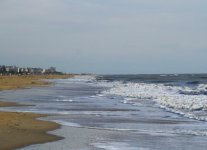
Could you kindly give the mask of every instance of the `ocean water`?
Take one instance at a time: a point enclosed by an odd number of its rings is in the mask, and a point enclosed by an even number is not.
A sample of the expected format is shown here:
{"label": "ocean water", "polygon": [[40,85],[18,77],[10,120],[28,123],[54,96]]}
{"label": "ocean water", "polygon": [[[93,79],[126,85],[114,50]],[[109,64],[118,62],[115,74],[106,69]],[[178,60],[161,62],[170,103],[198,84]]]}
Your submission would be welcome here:
{"label": "ocean water", "polygon": [[103,92],[104,94],[109,95],[115,95],[120,96],[124,98],[123,103],[130,103],[135,105],[140,103],[140,101],[146,102],[147,101],[151,102],[155,102],[158,106],[172,112],[181,114],[186,117],[204,121],[207,121],[207,78],[207,74],[184,74],[180,75],[174,74],[176,75],[139,75],[105,76],[101,76],[97,78],[101,81],[102,80],[108,81],[114,83],[112,88],[108,90]]}
{"label": "ocean water", "polygon": [[[140,150],[144,149],[151,150],[172,150],[176,149],[189,150],[206,150],[207,144],[207,75],[203,74],[188,74],[184,75],[172,74],[170,75],[109,75],[79,76],[69,79],[52,80],[55,84],[50,87],[40,87],[29,89],[10,91],[0,91],[0,99],[28,104],[32,106],[28,106],[5,108],[0,108],[0,110],[9,111],[29,112],[51,114],[53,115],[42,119],[57,122],[65,127],[60,132],[56,131],[58,135],[64,134],[65,139],[62,144],[59,140],[54,147],[61,150],[68,150],[69,144],[63,144],[72,142],[68,134],[67,127],[73,127],[82,130],[89,135],[86,138],[91,139],[83,149],[129,150]],[[51,149],[52,146],[42,144],[34,146],[28,147],[21,150],[30,150],[37,149],[41,150]],[[96,134],[97,130],[101,133]],[[61,144],[61,148],[57,146]],[[94,132],[95,136],[91,133]]]}

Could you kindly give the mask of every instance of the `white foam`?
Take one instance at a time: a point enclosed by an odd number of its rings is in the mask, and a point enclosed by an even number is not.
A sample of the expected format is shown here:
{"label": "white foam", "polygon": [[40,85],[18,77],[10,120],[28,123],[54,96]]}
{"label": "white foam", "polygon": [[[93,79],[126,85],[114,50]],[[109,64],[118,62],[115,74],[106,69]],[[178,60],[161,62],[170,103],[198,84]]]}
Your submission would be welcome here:
{"label": "white foam", "polygon": [[73,102],[73,100],[71,99],[57,99],[54,101],[61,102]]}
{"label": "white foam", "polygon": [[68,79],[69,81],[78,82],[88,82],[96,80],[96,76],[94,75],[76,75],[78,76],[74,76],[73,78]]}
{"label": "white foam", "polygon": [[207,136],[207,131],[205,130],[188,130],[182,129],[166,130],[152,130],[146,129],[148,130],[142,129],[135,129],[119,128],[109,128],[97,127],[83,126],[79,124],[72,122],[70,122],[62,120],[52,120],[55,122],[61,125],[66,126],[80,128],[94,129],[99,130],[117,131],[126,132],[135,132],[139,133],[155,135],[170,136],[174,136],[175,134],[186,135],[203,136]]}
{"label": "white foam", "polygon": [[82,126],[76,123],[66,121],[58,120],[52,120],[55,122],[64,126],[75,127],[80,127]]}
{"label": "white foam", "polygon": [[101,94],[97,94],[98,97],[103,97],[105,95]]}
{"label": "white foam", "polygon": [[[130,83],[124,84],[120,83],[116,83],[112,88],[104,92],[104,94],[111,95],[115,95],[122,96],[126,97],[123,102],[126,103],[131,101],[131,97],[134,102],[134,99],[132,98],[136,98],[140,100],[149,100],[154,101],[162,107],[165,108],[169,108],[172,110],[182,112],[189,111],[193,112],[198,110],[205,111],[207,110],[207,95],[197,94],[198,95],[188,94],[182,94],[178,93],[181,91],[188,92],[194,92],[207,91],[207,85],[202,84],[200,85],[196,88],[192,88],[185,86],[186,87],[176,86],[167,86],[163,84],[157,84],[135,83]],[[205,118],[197,116],[194,114],[190,114],[190,117],[194,117],[196,119],[202,120]],[[185,115],[188,116],[187,112]]]}
{"label": "white foam", "polygon": [[141,147],[139,148],[130,146],[129,144],[120,142],[110,142],[104,143],[105,142],[101,143],[92,143],[91,145],[97,148],[99,148],[107,150],[149,150],[146,148],[141,148]]}

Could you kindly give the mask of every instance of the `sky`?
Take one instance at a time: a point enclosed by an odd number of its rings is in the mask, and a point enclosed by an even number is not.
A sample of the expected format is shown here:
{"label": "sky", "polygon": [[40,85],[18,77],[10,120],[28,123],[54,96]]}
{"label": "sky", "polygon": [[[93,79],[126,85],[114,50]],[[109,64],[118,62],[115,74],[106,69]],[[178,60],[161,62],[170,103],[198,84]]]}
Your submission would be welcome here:
{"label": "sky", "polygon": [[25,67],[41,67],[46,68],[54,65],[59,70],[64,72],[83,73],[112,74],[134,74],[167,73],[207,73],[207,0],[0,0],[0,65],[15,65]]}

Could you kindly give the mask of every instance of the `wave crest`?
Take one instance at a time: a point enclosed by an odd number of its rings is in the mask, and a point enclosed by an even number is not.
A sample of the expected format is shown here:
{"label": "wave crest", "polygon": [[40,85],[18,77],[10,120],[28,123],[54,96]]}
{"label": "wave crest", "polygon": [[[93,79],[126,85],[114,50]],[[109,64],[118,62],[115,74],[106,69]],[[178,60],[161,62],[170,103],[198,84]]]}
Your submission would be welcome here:
{"label": "wave crest", "polygon": [[115,95],[133,98],[136,98],[140,100],[150,100],[155,102],[161,106],[159,107],[164,107],[173,109],[174,111],[177,110],[181,111],[183,113],[187,113],[192,112],[191,117],[196,116],[194,118],[198,119],[200,118],[193,113],[195,111],[206,111],[207,109],[207,85],[203,84],[196,86],[198,87],[178,86],[167,86],[163,84],[155,84],[149,83],[151,84],[141,83],[131,83],[121,84],[119,83],[110,89],[104,92],[105,94],[110,95]]}

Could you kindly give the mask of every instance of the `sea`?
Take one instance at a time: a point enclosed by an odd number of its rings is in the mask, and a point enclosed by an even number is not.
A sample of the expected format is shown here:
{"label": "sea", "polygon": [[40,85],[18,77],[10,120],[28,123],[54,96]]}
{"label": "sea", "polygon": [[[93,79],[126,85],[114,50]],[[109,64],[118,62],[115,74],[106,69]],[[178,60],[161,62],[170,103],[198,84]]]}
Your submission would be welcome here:
{"label": "sea", "polygon": [[[55,146],[49,146],[54,143],[47,144],[42,144],[25,147],[21,150],[33,150],[37,149],[42,150],[50,149],[71,150],[132,150],[207,150],[207,74],[160,74],[148,75],[143,74],[141,75],[78,75],[69,79],[61,79],[49,80],[55,84],[49,87],[39,87],[27,89],[7,91],[0,91],[0,99],[7,101],[17,102],[30,105],[26,106],[5,108],[0,108],[1,111],[29,112],[47,114],[51,116],[42,119],[56,122],[62,125],[62,130],[54,133],[55,134],[65,136],[64,143],[60,141],[54,142]],[[73,133],[78,135],[83,130],[83,135],[77,138],[75,142],[83,145],[81,148],[73,144],[72,148],[66,144],[74,141],[66,134],[69,128],[80,129]],[[84,133],[87,134],[86,138],[91,139],[86,142],[84,139],[84,144],[80,138],[85,137]]]}

